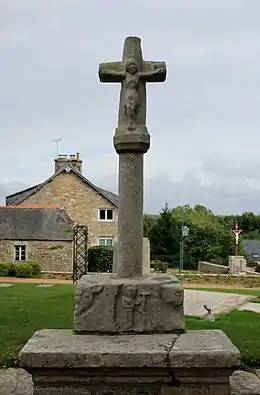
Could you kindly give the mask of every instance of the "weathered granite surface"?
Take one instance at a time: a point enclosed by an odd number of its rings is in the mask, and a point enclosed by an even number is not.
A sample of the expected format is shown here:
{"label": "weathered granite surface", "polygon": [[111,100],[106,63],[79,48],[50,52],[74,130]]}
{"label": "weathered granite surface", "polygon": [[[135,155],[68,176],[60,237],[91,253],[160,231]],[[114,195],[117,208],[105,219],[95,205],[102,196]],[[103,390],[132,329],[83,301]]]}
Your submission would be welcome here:
{"label": "weathered granite surface", "polygon": [[[2,369],[0,372],[0,395],[33,395],[33,384],[31,375],[22,369]],[[230,381],[231,395],[255,395],[259,394],[260,381],[254,374],[242,371],[235,371],[230,377]],[[66,395],[64,388],[58,388],[53,387],[52,393],[49,389],[49,393],[60,394]],[[90,390],[78,389],[74,389],[74,394],[91,394]],[[162,390],[160,395],[172,393],[170,387],[166,388],[164,387]],[[70,390],[71,389],[67,388],[67,394],[71,394]],[[38,394],[42,391],[38,388]],[[44,390],[46,395],[45,388]]]}
{"label": "weathered granite surface", "polygon": [[[143,335],[117,335],[111,336],[101,335],[76,335],[70,330],[41,330],[36,333],[23,348],[19,355],[21,365],[32,374],[36,387],[35,394],[45,395],[53,393],[62,394],[89,394],[93,395],[108,394],[119,395],[123,394],[174,395],[181,394],[196,395],[201,394],[220,395],[230,395],[229,377],[240,363],[240,353],[221,331],[193,331],[180,335],[169,334]],[[205,346],[207,342],[209,346],[207,351]]]}
{"label": "weathered granite surface", "polygon": [[124,152],[119,155],[119,184],[118,188],[119,192],[118,221],[117,259],[117,274],[121,277],[133,277],[142,275],[143,268],[143,154],[141,153]]}
{"label": "weathered granite surface", "polygon": [[146,83],[153,82],[164,82],[166,78],[166,66],[165,62],[147,61],[143,61],[141,43],[141,39],[138,37],[128,37],[125,39],[122,60],[117,62],[113,62],[101,63],[99,66],[99,77],[101,82],[111,83],[121,83],[121,90],[119,106],[118,122],[118,126],[125,128],[130,127],[129,132],[134,132],[137,128],[146,126]]}
{"label": "weathered granite surface", "polygon": [[146,82],[163,82],[166,78],[166,62],[150,62],[143,61],[141,42],[139,37],[126,37],[124,45],[122,60],[117,62],[100,63],[99,68],[99,77],[101,82],[116,83],[121,83],[121,88],[119,104],[118,123],[114,137],[114,147],[119,156],[119,195],[118,218],[117,273],[121,278],[141,276],[143,271],[142,262],[143,256],[143,156],[150,148],[150,137],[146,125]]}
{"label": "weathered granite surface", "polygon": [[[150,242],[148,238],[144,238],[143,236],[143,251],[142,270],[142,275],[145,275],[150,274]],[[112,271],[113,273],[117,273],[117,241],[114,241],[113,250],[113,267]]]}
{"label": "weathered granite surface", "polygon": [[260,382],[259,378],[255,375],[251,373],[243,371],[237,371],[230,377],[230,381],[232,392],[231,390],[231,395],[259,395],[260,393]]}
{"label": "weathered granite surface", "polygon": [[74,330],[77,332],[98,333],[157,333],[178,332],[183,331],[185,327],[183,307],[183,290],[180,282],[175,276],[161,275],[148,275],[136,278],[131,278],[123,279],[114,274],[89,275],[83,276],[80,280],[77,285],[75,297]]}
{"label": "weathered granite surface", "polygon": [[23,369],[17,369],[12,368],[8,369],[0,369],[0,395],[33,395],[33,384],[31,375]]}

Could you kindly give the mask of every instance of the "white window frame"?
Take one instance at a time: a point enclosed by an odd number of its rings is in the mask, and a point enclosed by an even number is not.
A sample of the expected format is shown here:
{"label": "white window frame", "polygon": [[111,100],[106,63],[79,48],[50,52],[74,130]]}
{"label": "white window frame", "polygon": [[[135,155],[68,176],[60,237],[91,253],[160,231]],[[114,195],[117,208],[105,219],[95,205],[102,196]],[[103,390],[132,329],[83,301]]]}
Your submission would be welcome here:
{"label": "white window frame", "polygon": [[[109,209],[105,208],[100,208],[98,211],[98,217],[99,221],[107,222],[111,222],[114,221],[114,210],[110,208]],[[107,219],[107,213],[108,211],[112,211],[112,219]],[[100,216],[101,211],[105,211],[105,219],[101,219]]]}
{"label": "white window frame", "polygon": [[[110,236],[100,236],[98,239],[98,245],[101,246],[107,246],[112,247],[114,243],[114,237]],[[105,242],[105,244],[101,243],[103,244],[100,244],[100,240],[104,240]],[[111,245],[110,243],[108,244],[107,245],[107,241],[111,241]]]}
{"label": "white window frame", "polygon": [[[26,249],[26,245],[15,245],[14,248],[14,261],[17,262],[21,262],[26,261],[27,253]],[[16,259],[17,251],[18,249],[18,255],[19,259],[18,260]],[[22,257],[23,254],[24,256],[24,259],[21,259]],[[22,252],[23,248],[24,250],[24,254]]]}

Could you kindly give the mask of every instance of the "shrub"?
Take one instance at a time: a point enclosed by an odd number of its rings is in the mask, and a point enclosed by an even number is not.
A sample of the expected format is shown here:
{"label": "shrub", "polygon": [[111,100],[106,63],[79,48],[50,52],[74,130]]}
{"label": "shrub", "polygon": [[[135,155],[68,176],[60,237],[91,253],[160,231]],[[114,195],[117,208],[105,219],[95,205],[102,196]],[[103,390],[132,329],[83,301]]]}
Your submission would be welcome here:
{"label": "shrub", "polygon": [[20,263],[15,266],[15,277],[22,278],[29,278],[33,277],[33,269],[31,264],[26,262],[24,263]]}
{"label": "shrub", "polygon": [[157,261],[151,261],[150,263],[150,267],[154,269],[155,271],[163,273],[166,273],[168,268],[168,264],[167,262]]}
{"label": "shrub", "polygon": [[8,262],[0,262],[0,277],[6,277],[10,276],[10,263]]}
{"label": "shrub", "polygon": [[41,267],[39,263],[35,261],[28,261],[26,262],[32,266],[32,271],[33,277],[39,278],[41,275]]}
{"label": "shrub", "polygon": [[39,263],[32,261],[24,261],[22,262],[0,262],[0,276],[3,277],[17,277],[21,278],[40,277],[41,275],[41,268]]}
{"label": "shrub", "polygon": [[102,246],[94,246],[88,249],[88,271],[91,272],[112,272],[113,260],[113,249],[112,247]]}

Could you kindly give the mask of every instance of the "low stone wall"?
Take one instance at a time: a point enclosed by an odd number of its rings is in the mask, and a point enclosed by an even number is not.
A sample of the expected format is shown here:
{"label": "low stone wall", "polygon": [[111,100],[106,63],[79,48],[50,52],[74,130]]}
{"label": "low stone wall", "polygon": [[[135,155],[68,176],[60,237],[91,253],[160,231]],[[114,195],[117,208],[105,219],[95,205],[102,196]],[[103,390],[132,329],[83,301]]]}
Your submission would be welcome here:
{"label": "low stone wall", "polygon": [[[226,275],[207,274],[197,273],[199,274],[193,273],[176,273],[176,277],[180,279],[182,283],[186,284],[190,283],[204,284],[206,288],[207,284],[232,285],[236,285],[240,287],[251,288],[260,287],[260,276],[256,276],[254,275],[250,276]],[[48,279],[67,280],[72,280],[73,276],[72,272],[42,272],[42,278]]]}
{"label": "low stone wall", "polygon": [[207,284],[231,285],[247,288],[253,288],[260,287],[260,277],[254,276],[247,276],[231,275],[201,274],[196,274],[188,273],[190,274],[182,273],[176,273],[176,277],[180,279],[183,284],[187,285],[188,283],[199,284],[205,284],[205,287],[207,287]]}
{"label": "low stone wall", "polygon": [[45,271],[43,272],[42,273],[42,278],[47,279],[67,280],[72,280],[73,278],[73,273],[71,272],[49,272]]}
{"label": "low stone wall", "polygon": [[216,264],[211,263],[202,261],[199,261],[198,264],[198,271],[203,273],[222,274],[226,274],[229,272],[229,268],[227,266]]}

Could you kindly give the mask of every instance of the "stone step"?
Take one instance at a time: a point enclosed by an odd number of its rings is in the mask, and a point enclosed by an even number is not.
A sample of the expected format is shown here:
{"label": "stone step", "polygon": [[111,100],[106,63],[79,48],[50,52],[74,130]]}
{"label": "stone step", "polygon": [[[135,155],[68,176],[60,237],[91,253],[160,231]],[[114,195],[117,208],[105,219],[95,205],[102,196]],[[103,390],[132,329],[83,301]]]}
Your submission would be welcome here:
{"label": "stone step", "polygon": [[[31,376],[25,370],[21,369],[15,369],[12,368],[8,369],[4,369],[0,370],[0,395],[33,395],[33,384]],[[230,378],[231,390],[231,395],[255,395],[260,394],[260,380],[254,374],[242,371],[235,371]]]}

